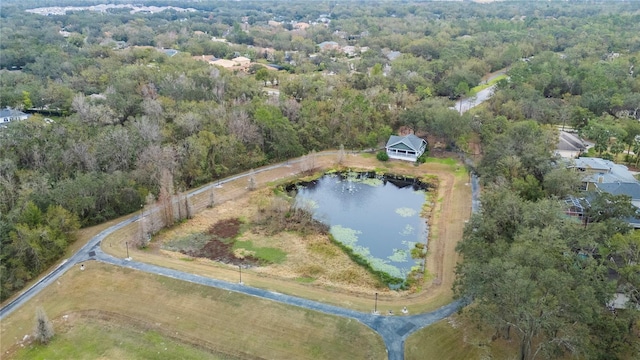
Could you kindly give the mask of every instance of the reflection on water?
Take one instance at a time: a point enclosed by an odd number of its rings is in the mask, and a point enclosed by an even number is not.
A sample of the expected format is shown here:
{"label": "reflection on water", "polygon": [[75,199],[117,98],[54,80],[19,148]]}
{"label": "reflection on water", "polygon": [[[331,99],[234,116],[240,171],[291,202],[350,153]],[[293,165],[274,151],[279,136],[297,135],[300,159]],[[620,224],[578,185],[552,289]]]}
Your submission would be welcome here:
{"label": "reflection on water", "polygon": [[420,217],[421,208],[425,201],[425,194],[413,180],[392,179],[365,173],[351,173],[325,175],[317,180],[299,187],[296,201],[299,206],[307,206],[313,209],[315,218],[330,225],[332,235],[343,244],[351,248],[358,254],[368,259],[373,268],[387,273],[392,276],[404,279],[413,266],[421,266],[423,261],[411,259],[411,252],[416,242],[426,243],[428,227],[425,219]]}

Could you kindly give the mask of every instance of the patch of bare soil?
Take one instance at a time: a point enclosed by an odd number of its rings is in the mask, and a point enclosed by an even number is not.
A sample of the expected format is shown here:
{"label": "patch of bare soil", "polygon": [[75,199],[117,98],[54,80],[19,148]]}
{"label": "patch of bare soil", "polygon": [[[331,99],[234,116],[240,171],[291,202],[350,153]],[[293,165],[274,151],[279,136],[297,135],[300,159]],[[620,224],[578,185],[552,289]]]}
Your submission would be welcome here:
{"label": "patch of bare soil", "polygon": [[237,256],[234,252],[234,238],[239,235],[241,222],[235,217],[230,219],[220,220],[212,225],[207,232],[212,237],[200,250],[182,250],[181,253],[192,257],[205,258],[227,264],[240,265],[257,265],[260,260],[250,255],[245,255],[241,257]]}
{"label": "patch of bare soil", "polygon": [[230,219],[222,220],[215,223],[208,231],[209,234],[219,239],[232,239],[236,237],[239,233],[241,223],[239,219],[235,218]]}

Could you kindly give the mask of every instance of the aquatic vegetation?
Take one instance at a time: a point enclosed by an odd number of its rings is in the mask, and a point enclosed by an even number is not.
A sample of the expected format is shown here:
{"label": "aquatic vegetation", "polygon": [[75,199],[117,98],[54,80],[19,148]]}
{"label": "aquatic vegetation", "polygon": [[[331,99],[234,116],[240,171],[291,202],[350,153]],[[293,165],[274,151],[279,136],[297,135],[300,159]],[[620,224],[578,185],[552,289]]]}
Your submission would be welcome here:
{"label": "aquatic vegetation", "polygon": [[414,227],[408,224],[406,224],[404,229],[400,232],[400,235],[405,236],[407,236],[413,234],[415,229],[414,228]]}
{"label": "aquatic vegetation", "polygon": [[381,186],[384,184],[383,180],[376,178],[363,178],[365,179],[361,179],[361,181],[363,184],[376,187]]}
{"label": "aquatic vegetation", "polygon": [[339,225],[335,225],[330,227],[330,232],[334,237],[338,241],[342,243],[346,246],[353,248],[355,247],[358,240],[358,234],[361,234],[363,232]]}
{"label": "aquatic vegetation", "polygon": [[387,257],[390,261],[397,262],[406,262],[408,261],[408,257],[409,251],[405,249],[395,249],[394,247],[392,255]]}
{"label": "aquatic vegetation", "polygon": [[404,207],[403,207],[395,210],[396,213],[403,217],[410,217],[415,216],[417,212],[415,209]]}

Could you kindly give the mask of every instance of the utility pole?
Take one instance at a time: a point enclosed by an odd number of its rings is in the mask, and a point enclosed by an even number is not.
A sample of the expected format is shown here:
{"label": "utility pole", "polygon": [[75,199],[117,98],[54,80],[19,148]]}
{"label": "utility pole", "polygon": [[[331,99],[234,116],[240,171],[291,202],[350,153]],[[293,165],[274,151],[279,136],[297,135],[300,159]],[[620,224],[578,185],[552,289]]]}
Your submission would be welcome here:
{"label": "utility pole", "polygon": [[378,294],[376,291],[375,296],[374,310],[374,314],[375,314],[379,313],[377,311],[377,304]]}

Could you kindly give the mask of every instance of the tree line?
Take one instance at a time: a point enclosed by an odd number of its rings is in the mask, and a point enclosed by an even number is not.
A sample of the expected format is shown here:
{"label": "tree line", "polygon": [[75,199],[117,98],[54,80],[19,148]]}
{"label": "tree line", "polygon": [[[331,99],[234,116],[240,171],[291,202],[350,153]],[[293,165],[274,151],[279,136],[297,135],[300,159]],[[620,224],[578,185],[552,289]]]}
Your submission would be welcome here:
{"label": "tree line", "polygon": [[[638,78],[634,63],[640,48],[636,3],[578,4],[544,3],[475,5],[417,2],[343,5],[323,3],[313,10],[301,3],[237,2],[185,2],[184,7],[196,7],[205,13],[101,14],[82,12],[46,17],[22,12],[30,2],[3,4],[1,30],[6,39],[0,45],[0,105],[36,111],[31,119],[0,128],[0,299],[8,297],[62,255],[76,229],[140,210],[141,206],[168,204],[187,189],[258,166],[329,148],[376,148],[401,128],[429,135],[453,149],[471,153],[481,143],[482,158],[476,168],[486,189],[482,211],[471,219],[459,248],[465,259],[458,269],[457,294],[475,300],[470,310],[499,336],[519,339],[522,359],[570,353],[599,359],[637,352],[637,311],[612,313],[605,308],[614,291],[623,291],[638,302],[638,239],[618,218],[630,214],[629,200],[621,197],[596,199],[587,227],[564,216],[561,199],[576,190],[577,175],[562,168],[551,154],[557,139],[553,125],[570,125],[602,143],[600,153],[618,155],[615,143],[636,146]],[[287,71],[276,73],[279,95],[266,95],[264,73],[235,73],[192,59],[192,55],[213,54],[227,59],[239,53],[258,61],[285,64]],[[487,104],[462,115],[451,109],[453,97],[473,96],[472,90],[487,72],[509,66],[508,80],[501,81]],[[330,24],[296,32],[268,25],[269,20],[312,21],[325,12],[330,15]],[[353,59],[337,52],[318,53],[316,43],[329,40],[371,48]],[[180,216],[164,205],[164,211],[141,231],[150,232]],[[171,58],[155,49],[136,45],[177,48],[181,52]],[[211,37],[226,34],[238,44],[211,42]],[[614,283],[606,278],[609,268],[620,274]],[[255,47],[274,47],[275,53],[266,56]],[[126,41],[127,49],[113,49],[115,40]],[[389,50],[401,51],[400,58],[388,60]],[[180,213],[189,217],[189,204],[185,201]],[[63,38],[61,28],[72,34]]]}

